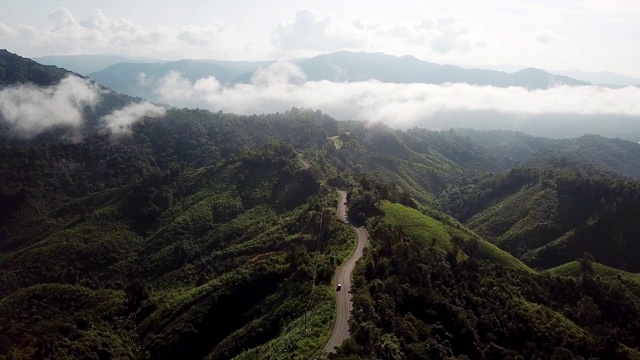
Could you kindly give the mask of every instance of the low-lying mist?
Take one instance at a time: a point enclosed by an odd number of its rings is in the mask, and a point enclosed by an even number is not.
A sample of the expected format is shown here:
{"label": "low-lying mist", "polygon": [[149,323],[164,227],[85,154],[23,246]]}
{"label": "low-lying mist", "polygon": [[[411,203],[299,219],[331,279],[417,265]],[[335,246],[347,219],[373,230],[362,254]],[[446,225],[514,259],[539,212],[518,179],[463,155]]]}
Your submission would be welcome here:
{"label": "low-lying mist", "polygon": [[[503,129],[527,131],[546,136],[559,137],[578,136],[585,133],[596,133],[608,136],[619,136],[640,131],[640,88],[634,87],[612,89],[598,86],[555,86],[545,90],[532,90],[519,87],[504,88],[463,84],[404,84],[384,83],[373,80],[362,82],[305,81],[304,73],[295,65],[287,62],[279,62],[257,72],[250,82],[232,85],[222,84],[213,77],[201,78],[193,83],[177,72],[171,72],[157,82],[155,91],[160,101],[179,106],[204,108],[242,114],[282,112],[293,107],[304,107],[318,109],[340,120],[350,119],[382,122],[396,128],[423,127],[434,129],[447,129],[451,127],[468,127],[480,129]],[[629,125],[638,127],[630,130]]]}
{"label": "low-lying mist", "polygon": [[[616,89],[596,86],[568,86],[560,85],[544,90],[531,90],[519,87],[504,88],[463,84],[406,84],[384,83],[374,80],[359,82],[306,81],[304,72],[294,64],[287,62],[278,62],[256,72],[249,83],[223,84],[213,77],[202,78],[193,82],[177,72],[170,72],[165,76],[146,85],[152,87],[157,100],[174,106],[198,108],[242,114],[254,114],[282,112],[295,107],[318,109],[339,120],[349,119],[383,123],[396,128],[404,129],[416,126],[431,129],[444,129],[466,127],[482,130],[497,129],[516,130],[547,137],[572,137],[590,133],[640,142],[640,88],[628,87]],[[86,109],[98,105],[106,90],[84,78],[69,76],[56,85],[44,88],[26,84],[10,86],[0,90],[0,119],[10,135],[22,138],[31,138],[55,126],[81,127]],[[165,108],[145,102],[128,105],[100,118],[101,126],[116,135],[128,134],[131,124],[145,117],[161,117],[165,115]]]}

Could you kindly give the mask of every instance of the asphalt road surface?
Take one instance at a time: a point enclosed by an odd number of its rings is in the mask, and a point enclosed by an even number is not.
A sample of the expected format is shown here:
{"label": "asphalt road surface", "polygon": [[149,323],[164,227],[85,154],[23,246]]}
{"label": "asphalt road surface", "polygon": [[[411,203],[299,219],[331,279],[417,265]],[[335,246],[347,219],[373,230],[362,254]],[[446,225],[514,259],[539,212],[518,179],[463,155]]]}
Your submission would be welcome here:
{"label": "asphalt road surface", "polygon": [[347,339],[350,335],[348,323],[352,306],[352,301],[350,292],[351,282],[351,275],[357,261],[361,258],[363,251],[369,240],[368,233],[364,227],[349,222],[346,218],[346,209],[345,205],[346,199],[346,191],[339,191],[341,199],[337,209],[338,215],[345,223],[349,223],[356,231],[358,239],[357,245],[355,250],[347,261],[340,266],[336,272],[334,280],[334,287],[338,284],[342,285],[341,290],[336,292],[337,304],[337,315],[333,331],[328,343],[325,347],[325,352],[333,352],[335,347],[340,345],[343,340]]}

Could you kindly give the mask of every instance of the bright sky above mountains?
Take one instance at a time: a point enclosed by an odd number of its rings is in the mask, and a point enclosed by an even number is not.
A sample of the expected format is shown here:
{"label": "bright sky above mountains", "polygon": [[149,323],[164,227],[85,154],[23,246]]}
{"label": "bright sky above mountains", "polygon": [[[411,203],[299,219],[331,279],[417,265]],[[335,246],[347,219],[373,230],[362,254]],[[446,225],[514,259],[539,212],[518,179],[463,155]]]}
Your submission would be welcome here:
{"label": "bright sky above mountains", "polygon": [[117,54],[164,59],[199,58],[242,60],[285,59],[343,50],[381,52],[398,55],[410,54],[427,61],[456,64],[469,67],[483,67],[513,70],[528,67],[555,69],[575,68],[587,71],[609,71],[640,77],[640,1],[631,0],[527,1],[500,0],[478,1],[449,0],[445,1],[321,1],[292,0],[272,1],[240,0],[164,0],[106,1],[84,0],[21,1],[3,0],[0,18],[0,47],[27,57],[75,54]]}

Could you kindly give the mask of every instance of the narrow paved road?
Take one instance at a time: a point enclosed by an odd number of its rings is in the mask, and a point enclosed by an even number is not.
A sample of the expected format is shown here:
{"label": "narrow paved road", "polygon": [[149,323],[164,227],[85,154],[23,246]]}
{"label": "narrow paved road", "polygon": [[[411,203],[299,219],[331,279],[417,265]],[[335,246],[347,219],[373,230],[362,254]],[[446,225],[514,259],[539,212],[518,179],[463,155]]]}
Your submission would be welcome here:
{"label": "narrow paved road", "polygon": [[351,275],[357,261],[361,258],[363,251],[369,240],[368,233],[364,227],[353,224],[346,219],[346,209],[345,205],[346,199],[346,191],[340,191],[341,199],[337,209],[338,215],[345,223],[349,223],[356,231],[358,239],[357,245],[355,250],[347,261],[340,266],[336,272],[334,286],[338,284],[342,284],[342,291],[336,292],[337,298],[337,315],[336,320],[332,334],[325,348],[325,352],[333,352],[335,347],[339,345],[350,336],[348,322],[352,306],[350,290],[351,284]]}

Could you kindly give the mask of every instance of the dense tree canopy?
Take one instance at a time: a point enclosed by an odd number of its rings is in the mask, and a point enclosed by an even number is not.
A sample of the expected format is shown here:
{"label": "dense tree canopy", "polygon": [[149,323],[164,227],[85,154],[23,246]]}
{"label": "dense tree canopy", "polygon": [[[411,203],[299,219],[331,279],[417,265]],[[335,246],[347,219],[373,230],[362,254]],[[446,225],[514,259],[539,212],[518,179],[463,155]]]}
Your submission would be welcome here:
{"label": "dense tree canopy", "polygon": [[[358,267],[353,288],[352,338],[333,357],[396,359],[413,358],[621,358],[638,356],[640,321],[638,275],[640,184],[631,178],[637,169],[637,144],[596,137],[567,140],[550,140],[510,134],[531,149],[510,158],[500,144],[506,135],[492,132],[465,136],[457,131],[395,130],[379,124],[337,121],[317,110],[294,108],[282,113],[246,116],[189,109],[168,109],[163,117],[133,122],[130,134],[112,135],[99,119],[115,110],[142,100],[103,90],[100,104],[83,109],[84,121],[80,129],[54,128],[29,139],[14,137],[0,118],[0,358],[211,358],[313,358],[323,346],[334,321],[333,273],[353,249],[354,232],[335,216],[338,189],[347,189],[350,220],[367,225],[373,239]],[[30,82],[40,86],[55,84],[68,73],[0,50],[0,86]]]}

